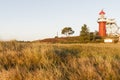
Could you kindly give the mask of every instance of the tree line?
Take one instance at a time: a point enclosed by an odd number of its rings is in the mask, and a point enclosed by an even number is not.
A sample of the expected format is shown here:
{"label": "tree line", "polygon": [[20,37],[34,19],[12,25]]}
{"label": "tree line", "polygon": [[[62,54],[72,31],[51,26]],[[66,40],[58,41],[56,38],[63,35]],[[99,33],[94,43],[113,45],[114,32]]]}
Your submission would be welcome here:
{"label": "tree line", "polygon": [[[98,31],[90,32],[89,29],[85,23],[81,28],[80,35],[79,33],[80,41],[81,42],[101,42],[103,39],[98,35]],[[74,34],[75,31],[70,27],[64,27],[61,32],[61,34],[67,35],[65,36],[68,37],[73,34]]]}

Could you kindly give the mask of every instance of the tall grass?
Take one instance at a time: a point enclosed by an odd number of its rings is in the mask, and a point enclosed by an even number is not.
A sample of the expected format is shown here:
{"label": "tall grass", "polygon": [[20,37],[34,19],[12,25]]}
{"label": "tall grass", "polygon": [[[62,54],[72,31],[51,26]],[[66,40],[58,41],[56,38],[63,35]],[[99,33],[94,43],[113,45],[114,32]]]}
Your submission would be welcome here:
{"label": "tall grass", "polygon": [[0,80],[120,80],[120,44],[56,44],[36,43],[21,43],[13,41],[9,42],[0,42]]}

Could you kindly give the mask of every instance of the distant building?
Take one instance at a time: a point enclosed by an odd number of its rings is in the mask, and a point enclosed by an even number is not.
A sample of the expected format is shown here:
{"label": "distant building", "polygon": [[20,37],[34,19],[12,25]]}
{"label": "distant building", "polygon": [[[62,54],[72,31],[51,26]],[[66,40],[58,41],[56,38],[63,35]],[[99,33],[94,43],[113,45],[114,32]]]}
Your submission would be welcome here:
{"label": "distant building", "polygon": [[115,41],[112,39],[107,38],[109,39],[104,39],[104,43],[113,43]]}

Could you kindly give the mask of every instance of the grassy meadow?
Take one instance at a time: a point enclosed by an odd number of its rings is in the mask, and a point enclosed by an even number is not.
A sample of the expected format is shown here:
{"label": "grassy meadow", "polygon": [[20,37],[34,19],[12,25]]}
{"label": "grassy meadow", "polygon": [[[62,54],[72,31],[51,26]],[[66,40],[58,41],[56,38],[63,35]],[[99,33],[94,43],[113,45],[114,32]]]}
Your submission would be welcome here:
{"label": "grassy meadow", "polygon": [[120,80],[120,45],[119,43],[113,44],[106,44],[102,43],[94,44],[96,43],[78,44],[60,44],[40,43],[39,42],[33,43],[22,43],[14,41],[9,41],[11,42],[0,42],[0,80]]}

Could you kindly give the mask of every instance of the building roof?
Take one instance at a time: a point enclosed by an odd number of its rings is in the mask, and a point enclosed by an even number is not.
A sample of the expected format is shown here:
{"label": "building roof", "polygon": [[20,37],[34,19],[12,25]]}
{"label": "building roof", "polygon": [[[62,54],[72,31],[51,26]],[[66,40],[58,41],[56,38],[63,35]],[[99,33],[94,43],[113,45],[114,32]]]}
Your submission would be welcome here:
{"label": "building roof", "polygon": [[102,10],[101,11],[99,14],[99,15],[104,14],[106,13]]}

